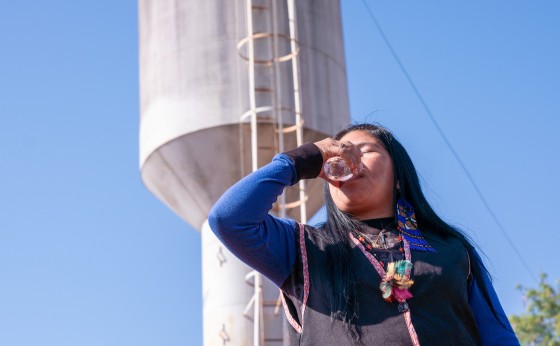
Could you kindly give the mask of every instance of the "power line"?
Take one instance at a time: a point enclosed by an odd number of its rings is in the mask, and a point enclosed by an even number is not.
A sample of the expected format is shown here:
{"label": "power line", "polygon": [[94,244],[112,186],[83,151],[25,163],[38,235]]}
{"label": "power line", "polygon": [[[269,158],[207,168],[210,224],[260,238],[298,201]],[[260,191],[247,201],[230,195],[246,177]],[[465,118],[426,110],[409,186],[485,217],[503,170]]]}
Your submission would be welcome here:
{"label": "power line", "polygon": [[517,256],[533,279],[538,282],[537,278],[509,236],[505,229],[492,209],[467,168],[453,147],[436,120],[426,102],[420,93],[411,77],[402,63],[400,59],[390,43],[379,23],[365,0],[362,1],[370,17],[399,67],[406,78],[430,119],[447,146],[457,161],[475,190],[478,196],[503,235],[513,249]]}

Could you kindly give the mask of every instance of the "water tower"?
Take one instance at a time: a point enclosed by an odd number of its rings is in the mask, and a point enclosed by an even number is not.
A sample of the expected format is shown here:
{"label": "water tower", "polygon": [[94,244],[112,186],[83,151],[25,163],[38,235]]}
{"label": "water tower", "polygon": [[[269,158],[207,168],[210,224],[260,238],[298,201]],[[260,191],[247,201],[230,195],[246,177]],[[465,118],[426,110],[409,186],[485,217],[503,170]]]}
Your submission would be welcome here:
{"label": "water tower", "polygon": [[[331,135],[349,122],[349,116],[339,0],[139,0],[140,74],[141,115],[140,128],[140,164],[142,179],[149,190],[190,225],[202,232],[203,331],[204,345],[281,345],[284,316],[277,311],[278,288],[239,261],[221,245],[209,229],[206,220],[210,208],[226,189],[245,175],[270,161],[274,154]],[[304,222],[322,206],[321,181],[310,181],[288,189],[272,212]]]}

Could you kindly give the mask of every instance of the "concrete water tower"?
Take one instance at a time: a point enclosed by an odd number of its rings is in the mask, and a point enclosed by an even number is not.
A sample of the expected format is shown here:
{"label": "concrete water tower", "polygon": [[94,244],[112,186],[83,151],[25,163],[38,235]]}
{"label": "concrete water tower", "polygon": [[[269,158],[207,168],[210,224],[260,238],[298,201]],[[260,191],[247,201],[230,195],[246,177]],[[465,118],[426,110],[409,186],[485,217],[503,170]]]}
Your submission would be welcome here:
{"label": "concrete water tower", "polygon": [[[205,345],[281,345],[283,314],[277,312],[278,289],[239,261],[221,245],[209,229],[206,220],[210,208],[226,189],[246,174],[270,161],[274,154],[306,142],[318,140],[331,135],[349,122],[349,116],[339,0],[139,0],[140,74],[141,115],[140,124],[140,164],[142,179],[150,191],[193,227],[201,231],[203,278],[203,333]],[[279,200],[273,213],[304,221],[322,206],[321,184],[318,180],[290,188]]]}

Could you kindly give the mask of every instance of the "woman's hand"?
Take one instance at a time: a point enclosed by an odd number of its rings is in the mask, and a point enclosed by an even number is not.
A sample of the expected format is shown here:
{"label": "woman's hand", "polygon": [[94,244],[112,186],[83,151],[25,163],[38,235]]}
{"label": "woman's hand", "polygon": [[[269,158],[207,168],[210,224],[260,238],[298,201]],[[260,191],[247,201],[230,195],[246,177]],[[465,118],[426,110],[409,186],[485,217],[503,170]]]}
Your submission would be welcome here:
{"label": "woman's hand", "polygon": [[[352,170],[355,174],[358,172],[363,154],[360,149],[350,142],[348,141],[338,141],[331,138],[327,138],[314,143],[321,151],[323,158],[323,166],[319,175],[318,176],[332,184],[335,182],[327,178],[324,172],[324,163],[329,159],[333,157],[341,157]],[[339,182],[335,183],[338,187]]]}

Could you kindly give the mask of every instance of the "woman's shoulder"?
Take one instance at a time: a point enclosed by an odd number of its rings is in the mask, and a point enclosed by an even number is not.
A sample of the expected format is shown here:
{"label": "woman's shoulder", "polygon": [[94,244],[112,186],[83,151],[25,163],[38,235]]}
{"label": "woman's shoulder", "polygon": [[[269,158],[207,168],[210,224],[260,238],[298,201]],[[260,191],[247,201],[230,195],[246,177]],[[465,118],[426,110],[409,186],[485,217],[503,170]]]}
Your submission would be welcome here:
{"label": "woman's shoulder", "polygon": [[424,227],[420,227],[420,231],[425,239],[429,242],[435,242],[440,244],[444,244],[448,246],[455,246],[464,248],[465,246],[463,240],[456,235],[442,230],[438,230],[433,228]]}
{"label": "woman's shoulder", "polygon": [[299,236],[302,229],[306,248],[310,251],[324,252],[328,244],[330,244],[328,235],[325,233],[325,229],[320,225],[313,225],[305,224],[302,228],[298,228],[298,234]]}
{"label": "woman's shoulder", "polygon": [[308,224],[304,224],[303,227],[301,227],[299,231],[303,230],[306,241],[316,245],[323,244],[324,240],[321,233],[321,227]]}
{"label": "woman's shoulder", "polygon": [[427,243],[435,250],[435,254],[439,257],[454,258],[460,261],[469,261],[468,249],[465,243],[465,239],[461,239],[460,236],[449,233],[433,231],[435,230],[427,228],[421,230],[422,234]]}

